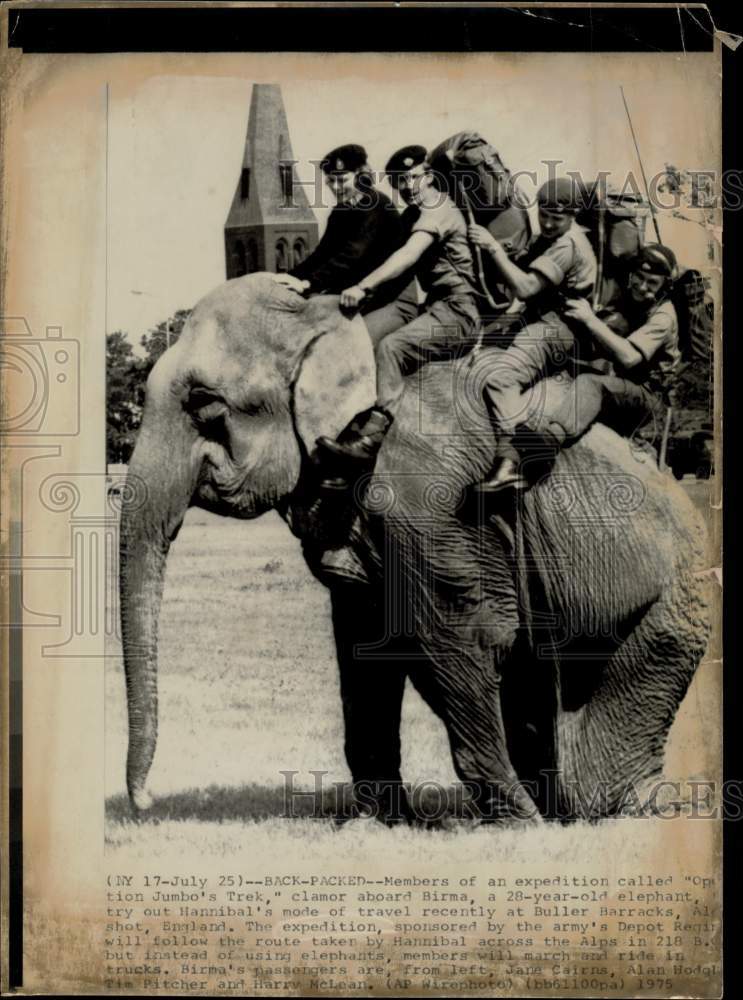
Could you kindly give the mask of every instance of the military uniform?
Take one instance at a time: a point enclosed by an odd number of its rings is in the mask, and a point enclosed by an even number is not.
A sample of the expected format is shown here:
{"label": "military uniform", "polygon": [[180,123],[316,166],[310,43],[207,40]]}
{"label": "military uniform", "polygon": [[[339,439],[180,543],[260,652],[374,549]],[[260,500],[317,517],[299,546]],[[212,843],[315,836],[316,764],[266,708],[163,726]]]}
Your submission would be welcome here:
{"label": "military uniform", "polygon": [[[584,230],[573,221],[565,233],[551,240],[541,235],[533,236],[525,255],[516,262],[522,270],[531,271],[545,279],[546,285],[542,291],[528,300],[522,320],[527,324],[521,328],[506,351],[495,349],[483,355],[482,362],[486,370],[484,397],[500,431],[497,457],[518,460],[518,454],[511,439],[523,413],[523,392],[548,373],[549,368],[560,368],[573,353],[576,345],[575,330],[561,315],[565,299],[591,296],[596,279],[597,264],[594,252]],[[568,186],[544,185],[539,194],[540,201],[553,211],[574,212],[574,203],[569,201]]]}
{"label": "military uniform", "polygon": [[529,269],[543,276],[549,283],[542,293],[527,301],[526,313],[536,319],[552,309],[559,311],[562,298],[590,296],[595,282],[597,266],[594,251],[583,229],[574,222],[566,232],[552,241],[539,234],[533,236],[529,242],[524,256],[517,261],[520,267]]}
{"label": "military uniform", "polygon": [[[403,215],[411,236],[421,231],[433,236],[433,243],[424,252],[415,266],[415,274],[425,296],[421,315],[391,331],[378,323],[374,313],[369,316],[370,332],[376,347],[377,367],[378,406],[393,413],[404,390],[404,376],[415,371],[425,363],[451,356],[452,352],[476,337],[480,322],[472,253],[467,237],[467,228],[463,215],[450,198],[441,191],[434,205],[410,206]],[[386,166],[389,174],[423,162],[427,152],[421,147],[407,147],[393,156]]]}
{"label": "military uniform", "polygon": [[618,363],[605,362],[605,371],[583,373],[576,377],[557,409],[544,415],[544,429],[551,440],[560,445],[581,435],[599,418],[620,433],[629,436],[651,422],[658,428],[662,422],[680,359],[677,316],[673,304],[665,298],[641,311],[624,295],[614,309],[615,322],[606,321],[618,333],[617,315],[624,319],[622,334],[641,353],[642,361],[630,368],[624,368]]}
{"label": "military uniform", "polygon": [[[372,190],[353,205],[337,205],[331,211],[325,232],[316,249],[289,273],[309,283],[309,292],[336,294],[355,284],[377,267],[402,245],[404,238],[399,214],[389,198],[382,192]],[[390,282],[362,304],[361,313],[386,305],[395,299],[411,283],[407,277],[404,281]]]}
{"label": "military uniform", "polygon": [[[404,285],[403,293],[381,305],[382,297],[373,294],[362,304],[361,309],[370,337],[375,348],[383,338],[394,331],[398,330],[418,316],[418,290],[415,277],[411,276],[408,284],[409,275],[405,275],[397,281]],[[408,206],[399,217],[403,235],[402,244],[406,242],[419,215],[419,210],[413,206]]]}
{"label": "military uniform", "polygon": [[[406,238],[400,215],[388,196],[368,184],[359,191],[359,198],[352,204],[338,204],[331,211],[324,234],[314,251],[288,273],[309,284],[309,292],[336,294],[355,284],[378,266],[400,247]],[[403,296],[403,310],[407,303],[408,317],[418,311],[415,290],[408,277],[381,287],[378,294],[369,297],[361,306],[362,314],[384,306]],[[366,153],[362,146],[350,144],[331,151],[320,164],[325,173],[355,171],[366,165]]]}

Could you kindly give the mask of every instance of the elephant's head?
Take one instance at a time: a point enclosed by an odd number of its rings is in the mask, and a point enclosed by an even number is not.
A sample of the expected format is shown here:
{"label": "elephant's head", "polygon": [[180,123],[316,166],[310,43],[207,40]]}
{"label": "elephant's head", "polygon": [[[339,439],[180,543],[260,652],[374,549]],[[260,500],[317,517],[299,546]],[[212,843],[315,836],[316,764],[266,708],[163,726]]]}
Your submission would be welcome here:
{"label": "elephant's head", "polygon": [[305,459],[319,434],[337,435],[354,414],[372,404],[375,394],[374,354],[362,320],[343,317],[334,296],[307,300],[263,273],[229,281],[198,302],[177,342],[159,361],[150,375],[141,430],[129,468],[129,480],[121,518],[121,604],[130,734],[126,779],[133,804],[142,809],[149,804],[144,784],[154,753],[157,731],[157,627],[167,552],[189,505],[195,503],[234,517],[254,517],[277,505],[297,487]]}
{"label": "elephant's head", "polygon": [[197,305],[172,356],[162,363],[163,372],[154,372],[149,394],[166,391],[180,403],[179,418],[196,432],[199,440],[190,463],[200,465],[199,499],[223,512],[246,518],[263,513],[294,488],[299,478],[302,458],[314,445],[315,438],[322,433],[336,434],[354,414],[374,401],[375,384],[373,351],[361,319],[349,320],[339,312],[336,297],[318,297],[308,301],[263,273],[224,284]]}

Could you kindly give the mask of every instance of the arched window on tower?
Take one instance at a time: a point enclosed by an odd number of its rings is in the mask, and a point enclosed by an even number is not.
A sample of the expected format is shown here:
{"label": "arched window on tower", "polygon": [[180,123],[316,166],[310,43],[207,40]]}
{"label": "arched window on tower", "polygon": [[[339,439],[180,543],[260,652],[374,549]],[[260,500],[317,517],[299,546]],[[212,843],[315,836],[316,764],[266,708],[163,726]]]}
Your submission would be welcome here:
{"label": "arched window on tower", "polygon": [[246,272],[245,245],[242,240],[237,240],[234,245],[233,250],[233,269],[236,276],[241,276],[247,273]]}
{"label": "arched window on tower", "polygon": [[258,271],[258,247],[255,239],[249,239],[247,244],[246,263],[246,267],[247,273],[253,273]]}
{"label": "arched window on tower", "polygon": [[286,272],[288,269],[288,264],[287,253],[288,249],[286,241],[283,239],[279,239],[276,244],[276,253],[275,257],[276,271],[279,272]]}
{"label": "arched window on tower", "polygon": [[293,266],[297,265],[303,261],[307,255],[307,246],[303,238],[299,237],[294,241],[293,248]]}

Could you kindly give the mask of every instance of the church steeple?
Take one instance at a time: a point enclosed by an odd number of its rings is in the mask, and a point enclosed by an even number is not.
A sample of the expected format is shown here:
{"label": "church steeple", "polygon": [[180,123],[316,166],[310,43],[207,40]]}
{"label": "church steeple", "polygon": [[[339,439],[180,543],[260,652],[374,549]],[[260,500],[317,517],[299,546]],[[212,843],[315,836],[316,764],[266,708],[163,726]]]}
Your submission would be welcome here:
{"label": "church steeple", "polygon": [[226,274],[228,279],[255,271],[287,271],[305,257],[318,243],[318,226],[304,190],[298,183],[280,86],[276,84],[253,84],[246,140],[241,169],[231,207],[225,225]]}

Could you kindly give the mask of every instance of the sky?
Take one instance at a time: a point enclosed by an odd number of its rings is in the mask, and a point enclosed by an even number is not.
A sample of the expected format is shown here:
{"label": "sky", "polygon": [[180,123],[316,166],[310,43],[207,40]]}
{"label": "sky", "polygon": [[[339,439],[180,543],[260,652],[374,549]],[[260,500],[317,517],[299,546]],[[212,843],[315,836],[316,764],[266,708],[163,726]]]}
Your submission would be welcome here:
{"label": "sky", "polygon": [[[281,83],[299,179],[311,181],[314,161],[337,144],[356,141],[366,146],[372,167],[380,171],[392,151],[409,142],[432,146],[461,129],[476,129],[495,145],[511,171],[536,171],[539,183],[547,176],[549,159],[589,177],[607,169],[619,183],[628,171],[639,172],[619,88],[623,84],[648,175],[662,171],[666,162],[692,169],[715,169],[719,159],[719,77],[714,54],[609,54],[351,55],[211,54],[125,55],[70,58],[64,78],[47,71],[28,92],[25,134],[27,160],[21,182],[37,189],[28,204],[29,222],[40,226],[44,213],[82,223],[80,212],[90,211],[90,227],[106,213],[106,331],[123,330],[135,344],[143,333],[181,308],[188,308],[225,278],[223,228],[239,175],[253,82]],[[52,277],[74,279],[74,260],[64,257],[63,225],[38,248],[26,245],[29,269],[36,266]],[[700,226],[663,219],[663,235],[688,265],[705,265],[707,236]],[[50,169],[90,172],[89,202],[64,206]],[[98,191],[94,163],[77,152],[75,128],[86,134],[106,163],[106,191]],[[316,213],[322,228],[331,202]]]}

